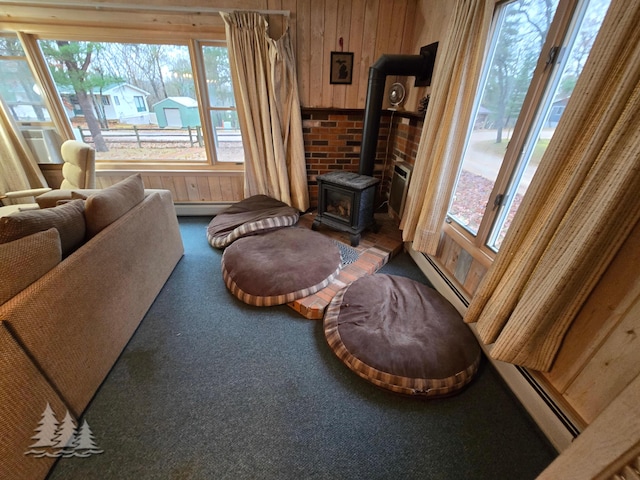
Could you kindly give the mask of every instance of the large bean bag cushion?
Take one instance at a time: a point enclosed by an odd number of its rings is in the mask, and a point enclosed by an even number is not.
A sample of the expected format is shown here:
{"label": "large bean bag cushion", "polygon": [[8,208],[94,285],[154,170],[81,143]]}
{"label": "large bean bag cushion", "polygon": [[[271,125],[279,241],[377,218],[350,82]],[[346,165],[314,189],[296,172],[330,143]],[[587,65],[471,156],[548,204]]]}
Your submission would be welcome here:
{"label": "large bean bag cushion", "polygon": [[230,292],[245,303],[258,306],[267,306],[284,304],[315,293],[330,284],[339,273],[341,266],[340,252],[335,242],[321,234],[305,228],[290,227],[259,235],[240,238],[225,249],[222,258],[222,270],[225,283]]}
{"label": "large bean bag cushion", "polygon": [[361,377],[380,387],[405,395],[425,397],[438,397],[450,395],[458,391],[471,381],[477,370],[481,356],[481,349],[472,332],[452,305],[434,289],[408,278],[383,274],[375,274],[358,279],[342,290],[334,297],[325,314],[323,326],[329,346],[343,363]]}
{"label": "large bean bag cushion", "polygon": [[213,218],[207,228],[207,240],[214,248],[225,248],[239,238],[266,232],[294,225],[298,222],[300,211],[280,201],[264,195],[255,195],[236,203],[221,212]]}

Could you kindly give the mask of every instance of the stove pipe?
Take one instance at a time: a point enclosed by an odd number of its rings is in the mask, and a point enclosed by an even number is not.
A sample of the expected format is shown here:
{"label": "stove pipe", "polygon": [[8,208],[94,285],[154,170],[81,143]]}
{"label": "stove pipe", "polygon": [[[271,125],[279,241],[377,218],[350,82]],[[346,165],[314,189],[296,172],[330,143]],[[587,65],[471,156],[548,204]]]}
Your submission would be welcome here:
{"label": "stove pipe", "polygon": [[433,61],[428,55],[388,55],[384,54],[369,68],[369,79],[365,110],[359,169],[359,174],[373,176],[382,106],[384,97],[385,82],[388,75],[411,76],[421,77],[428,74]]}

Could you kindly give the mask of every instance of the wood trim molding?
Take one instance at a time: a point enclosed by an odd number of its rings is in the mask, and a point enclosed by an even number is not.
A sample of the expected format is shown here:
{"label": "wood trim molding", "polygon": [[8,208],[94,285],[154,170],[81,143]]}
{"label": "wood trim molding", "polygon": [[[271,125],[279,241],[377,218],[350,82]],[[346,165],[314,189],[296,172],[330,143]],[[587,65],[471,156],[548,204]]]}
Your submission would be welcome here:
{"label": "wood trim molding", "polygon": [[[537,480],[549,480],[574,478],[579,479],[637,478],[637,464],[632,467],[640,453],[640,376],[638,376],[625,389],[561,455],[539,476]],[[636,475],[622,477],[613,475],[625,473],[625,468],[629,468]]]}

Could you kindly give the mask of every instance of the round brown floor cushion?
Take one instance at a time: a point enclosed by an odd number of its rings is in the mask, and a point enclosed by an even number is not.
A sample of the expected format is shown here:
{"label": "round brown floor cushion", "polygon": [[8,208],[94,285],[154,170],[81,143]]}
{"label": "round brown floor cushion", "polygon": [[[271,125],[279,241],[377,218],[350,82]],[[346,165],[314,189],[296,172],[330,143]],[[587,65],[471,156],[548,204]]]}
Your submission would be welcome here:
{"label": "round brown floor cushion", "polygon": [[222,271],[226,286],[236,297],[248,304],[260,306],[280,305],[312,294],[329,285],[339,272],[341,264],[339,247],[332,240],[317,232],[307,229],[295,227],[289,227],[260,235],[240,238],[225,249],[222,258]]}
{"label": "round brown floor cushion", "polygon": [[299,211],[276,199],[263,195],[254,195],[230,206],[218,214],[212,219],[207,228],[207,240],[214,247],[223,249],[239,238],[266,232],[289,226],[295,225],[299,218]]}
{"label": "round brown floor cushion", "polygon": [[415,396],[434,397],[451,395],[470,382],[477,370],[481,356],[481,349],[472,332],[452,305],[434,289],[408,278],[383,274],[375,274],[358,279],[338,293],[329,305],[324,318],[324,332],[329,345],[342,362],[360,376],[378,386],[398,393]]}

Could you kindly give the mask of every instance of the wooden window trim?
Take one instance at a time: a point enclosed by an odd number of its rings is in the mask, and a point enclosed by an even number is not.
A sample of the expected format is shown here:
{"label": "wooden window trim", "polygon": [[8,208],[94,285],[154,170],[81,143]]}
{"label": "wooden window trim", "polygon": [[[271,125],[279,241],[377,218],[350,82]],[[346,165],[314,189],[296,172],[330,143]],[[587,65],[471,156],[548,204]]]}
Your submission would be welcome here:
{"label": "wooden window trim", "polygon": [[493,262],[496,254],[492,250],[478,242],[477,237],[473,237],[470,233],[455,221],[447,219],[443,226],[443,233],[451,238],[476,260],[481,264],[487,268],[489,268]]}
{"label": "wooden window trim", "polygon": [[[48,67],[36,41],[58,38],[80,41],[92,41],[146,43],[167,43],[166,30],[132,30],[128,28],[106,27],[98,29],[91,27],[69,29],[68,25],[53,25],[45,24],[39,26],[29,25],[29,34],[24,31],[15,31],[24,46],[27,61],[42,89],[45,93],[44,97],[51,116],[53,124],[60,134],[63,140],[75,139],[74,132],[64,110],[56,87],[49,73]],[[171,44],[183,45],[188,48],[194,74],[195,88],[199,95],[200,105],[199,111],[208,159],[201,162],[156,161],[152,159],[140,160],[98,160],[95,167],[98,171],[115,169],[120,170],[127,170],[133,167],[142,170],[159,170],[171,172],[187,169],[195,171],[203,170],[221,172],[231,172],[244,171],[244,164],[233,164],[217,161],[213,136],[208,95],[206,88],[204,62],[200,45],[226,45],[224,29],[219,32],[209,31],[206,35],[196,32],[172,32]],[[19,24],[11,26],[16,28]]]}
{"label": "wooden window trim", "polygon": [[[468,231],[453,218],[449,219],[450,232],[470,249],[468,253],[478,255],[478,259],[486,257],[491,259],[495,258],[495,252],[486,245],[497,217],[498,210],[491,207],[497,195],[506,191],[510,183],[511,175],[519,161],[521,153],[528,138],[529,129],[524,127],[530,125],[535,119],[539,105],[544,95],[553,68],[546,68],[546,53],[552,46],[561,44],[568,29],[573,19],[579,0],[560,0],[533,74],[532,80],[522,105],[521,113],[513,129],[513,135],[508,144],[486,208],[475,236]],[[507,2],[496,3],[496,8],[504,6]]]}
{"label": "wooden window trim", "polygon": [[220,173],[229,172],[244,172],[244,164],[227,163],[220,162],[213,165],[207,162],[197,163],[177,163],[145,161],[111,161],[101,160],[96,162],[96,171],[110,171],[114,170],[123,171],[129,170],[142,171],[150,171],[177,172],[186,170],[195,172],[199,171],[216,172]]}

